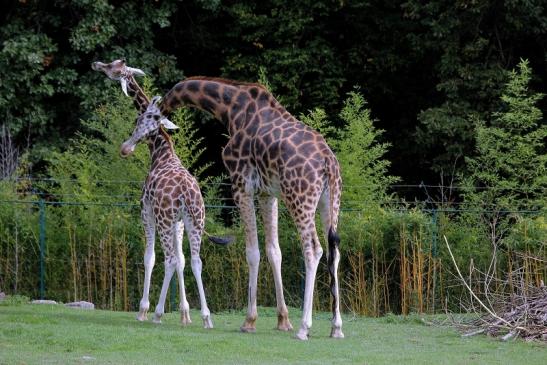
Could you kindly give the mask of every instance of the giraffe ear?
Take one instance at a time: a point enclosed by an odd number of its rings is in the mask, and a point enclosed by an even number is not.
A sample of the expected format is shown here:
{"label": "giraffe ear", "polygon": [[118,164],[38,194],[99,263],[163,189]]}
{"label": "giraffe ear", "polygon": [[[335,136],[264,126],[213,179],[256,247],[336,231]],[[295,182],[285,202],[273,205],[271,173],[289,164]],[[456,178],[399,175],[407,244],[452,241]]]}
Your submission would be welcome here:
{"label": "giraffe ear", "polygon": [[138,76],[145,76],[145,74],[143,70],[137,68],[127,67],[127,70],[132,74]]}
{"label": "giraffe ear", "polygon": [[126,79],[122,77],[120,80],[121,84],[122,90],[126,96],[130,96],[128,95],[127,86],[127,81]]}
{"label": "giraffe ear", "polygon": [[164,128],[169,129],[179,129],[179,127],[177,126],[172,122],[168,119],[166,118],[164,118],[160,120],[160,124],[164,126]]}
{"label": "giraffe ear", "polygon": [[153,105],[157,106],[161,100],[162,99],[161,96],[154,96],[151,101],[150,104]]}

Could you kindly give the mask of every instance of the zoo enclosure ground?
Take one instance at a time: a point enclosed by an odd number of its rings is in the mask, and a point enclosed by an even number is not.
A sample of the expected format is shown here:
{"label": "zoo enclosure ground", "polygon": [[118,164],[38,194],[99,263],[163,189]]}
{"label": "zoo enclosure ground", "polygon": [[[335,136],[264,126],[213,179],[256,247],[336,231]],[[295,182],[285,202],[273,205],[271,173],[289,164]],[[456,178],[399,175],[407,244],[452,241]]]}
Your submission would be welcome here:
{"label": "zoo enclosure ground", "polygon": [[[151,364],[344,364],[547,364],[547,345],[518,341],[504,342],[482,336],[463,338],[451,328],[424,325],[418,316],[389,316],[381,318],[344,317],[345,340],[335,340],[328,337],[330,326],[330,313],[315,313],[310,342],[301,342],[293,339],[294,333],[279,332],[273,329],[276,323],[276,308],[260,308],[256,334],[244,334],[237,331],[244,317],[243,312],[218,313],[213,316],[215,329],[203,330],[198,311],[191,311],[193,323],[186,327],[180,327],[178,313],[167,313],[161,325],[156,325],[151,322],[138,323],[133,312],[89,311],[66,308],[61,305],[24,305],[0,305],[0,364]],[[290,308],[292,322],[298,321],[301,314],[299,309]]]}

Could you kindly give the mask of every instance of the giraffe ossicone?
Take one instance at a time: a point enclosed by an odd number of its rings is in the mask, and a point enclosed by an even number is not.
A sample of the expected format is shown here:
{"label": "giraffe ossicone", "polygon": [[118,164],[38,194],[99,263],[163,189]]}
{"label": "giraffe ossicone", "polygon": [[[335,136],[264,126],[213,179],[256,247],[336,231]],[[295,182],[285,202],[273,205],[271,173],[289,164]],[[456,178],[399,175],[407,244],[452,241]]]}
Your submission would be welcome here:
{"label": "giraffe ossicone", "polygon": [[179,127],[168,119],[169,118],[163,117],[162,118],[158,105],[161,100],[161,96],[155,96],[151,101],[145,113],[144,114],[148,113],[153,117],[151,118],[155,118],[155,116],[160,116],[160,124],[164,126],[167,129],[173,130],[174,129],[179,129]]}

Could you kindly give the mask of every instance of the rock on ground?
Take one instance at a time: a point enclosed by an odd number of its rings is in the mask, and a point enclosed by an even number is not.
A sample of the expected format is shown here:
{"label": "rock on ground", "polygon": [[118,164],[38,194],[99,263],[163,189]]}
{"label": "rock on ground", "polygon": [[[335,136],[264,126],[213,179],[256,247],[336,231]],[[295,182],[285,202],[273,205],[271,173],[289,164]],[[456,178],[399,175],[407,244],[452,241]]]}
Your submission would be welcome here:
{"label": "rock on ground", "polygon": [[94,304],[89,302],[83,301],[77,301],[79,302],[75,302],[67,303],[64,305],[67,307],[76,308],[93,310],[95,308]]}
{"label": "rock on ground", "polygon": [[32,303],[30,304],[59,304],[56,301],[52,300],[34,300],[30,302]]}

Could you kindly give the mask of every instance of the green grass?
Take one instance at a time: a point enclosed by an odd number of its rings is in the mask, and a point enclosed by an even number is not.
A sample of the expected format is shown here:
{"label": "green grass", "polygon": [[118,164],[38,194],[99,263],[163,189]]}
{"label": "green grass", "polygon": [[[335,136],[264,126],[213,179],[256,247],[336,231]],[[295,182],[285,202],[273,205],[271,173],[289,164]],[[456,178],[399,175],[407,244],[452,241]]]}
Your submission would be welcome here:
{"label": "green grass", "polygon": [[[215,328],[211,330],[202,330],[199,312],[192,311],[193,324],[183,328],[179,325],[177,313],[166,314],[162,325],[156,325],[151,322],[142,323],[135,321],[135,313],[69,309],[61,305],[0,305],[0,364],[332,364],[547,364],[547,345],[517,341],[505,343],[488,337],[462,338],[451,328],[431,327],[421,324],[417,317],[355,318],[344,318],[345,340],[335,340],[328,337],[330,325],[328,313],[320,313],[315,316],[310,341],[303,343],[292,338],[293,334],[272,330],[276,323],[275,309],[260,308],[256,334],[244,334],[237,331],[243,319],[243,313],[222,313],[213,316]],[[299,324],[300,310],[291,309],[292,322],[295,327]]]}

